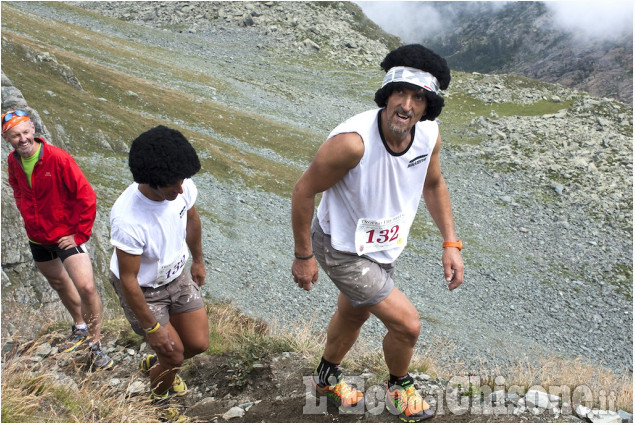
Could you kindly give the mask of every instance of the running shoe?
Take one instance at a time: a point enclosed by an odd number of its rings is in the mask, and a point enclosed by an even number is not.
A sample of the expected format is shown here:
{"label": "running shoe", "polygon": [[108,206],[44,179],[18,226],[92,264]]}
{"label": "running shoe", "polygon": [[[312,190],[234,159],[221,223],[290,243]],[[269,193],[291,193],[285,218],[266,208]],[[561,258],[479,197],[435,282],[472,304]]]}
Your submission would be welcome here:
{"label": "running shoe", "polygon": [[150,354],[145,356],[142,360],[140,364],[140,367],[141,371],[145,372],[149,372],[149,371],[153,365],[157,362],[158,358],[156,354]]}
{"label": "running shoe", "polygon": [[171,397],[171,395],[169,391],[162,395],[157,394],[153,391],[151,391],[150,398],[152,404],[159,405],[167,404],[167,403]]}
{"label": "running shoe", "polygon": [[170,391],[172,395],[179,397],[186,395],[188,391],[187,385],[186,384],[178,374],[176,374]]}
{"label": "running shoe", "polygon": [[72,330],[71,334],[64,342],[59,345],[58,350],[60,353],[71,352],[75,350],[83,343],[89,339],[89,334],[87,329],[79,329],[73,324],[71,330]]}
{"label": "running shoe", "polygon": [[362,392],[350,387],[342,378],[341,373],[338,377],[338,382],[334,385],[321,386],[316,380],[316,375],[313,376],[312,383],[313,394],[317,399],[321,396],[326,396],[328,401],[329,402],[339,408],[342,413],[358,413],[360,406],[364,407],[364,396]]}
{"label": "running shoe", "polygon": [[434,417],[434,412],[423,398],[419,394],[415,389],[413,380],[410,378],[401,385],[396,385],[390,386],[387,383],[386,400],[386,409],[393,414],[398,415],[401,420],[405,422],[417,422]]}
{"label": "running shoe", "polygon": [[163,395],[156,394],[153,390],[150,395],[150,399],[154,402],[160,404],[166,401],[170,398],[174,396],[179,397],[186,395],[188,391],[187,385],[178,374],[176,374],[171,389]]}
{"label": "running shoe", "polygon": [[104,370],[110,368],[114,365],[114,361],[105,353],[103,351],[101,347],[101,342],[92,345],[90,349],[90,363],[92,367]]}
{"label": "running shoe", "polygon": [[[171,395],[178,396],[183,396],[187,393],[188,389],[186,384],[178,374],[176,374],[171,388]],[[145,356],[142,360],[140,364],[140,368],[142,371],[147,373],[154,366],[158,360],[158,356],[155,354],[150,354]],[[165,395],[157,395],[152,391],[151,399],[157,398],[158,399],[165,398]]]}

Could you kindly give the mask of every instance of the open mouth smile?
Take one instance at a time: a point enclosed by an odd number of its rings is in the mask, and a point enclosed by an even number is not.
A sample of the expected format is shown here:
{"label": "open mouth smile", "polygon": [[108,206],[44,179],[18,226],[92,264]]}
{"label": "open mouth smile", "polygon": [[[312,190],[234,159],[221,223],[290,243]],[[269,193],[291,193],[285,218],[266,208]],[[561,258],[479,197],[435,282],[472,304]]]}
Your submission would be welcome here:
{"label": "open mouth smile", "polygon": [[409,114],[405,114],[397,112],[395,114],[396,118],[400,121],[407,122],[411,119],[411,115]]}

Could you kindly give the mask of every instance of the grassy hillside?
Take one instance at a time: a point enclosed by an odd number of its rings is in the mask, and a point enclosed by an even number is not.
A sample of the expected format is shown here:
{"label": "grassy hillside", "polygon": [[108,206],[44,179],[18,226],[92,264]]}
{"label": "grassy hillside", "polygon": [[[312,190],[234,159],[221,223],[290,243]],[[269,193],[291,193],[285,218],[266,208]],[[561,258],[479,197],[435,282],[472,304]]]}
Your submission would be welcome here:
{"label": "grassy hillside", "polygon": [[[294,184],[332,127],[353,113],[374,107],[373,96],[382,75],[376,63],[350,70],[323,52],[303,54],[258,48],[243,41],[218,40],[165,29],[141,28],[129,22],[104,17],[68,4],[48,2],[30,6],[47,12],[37,16],[24,10],[19,2],[2,2],[2,69],[33,108],[38,110],[55,142],[72,153],[97,191],[101,218],[108,217],[110,206],[131,180],[127,166],[127,148],[140,132],[160,123],[181,130],[194,145],[202,161],[201,179],[229,187],[228,196],[237,204],[245,189],[258,201],[268,194],[288,201]],[[2,376],[2,421],[156,421],[162,413],[147,407],[147,402],[105,390],[94,397],[94,388],[104,388],[104,378],[87,379],[75,390],[60,386],[47,372],[24,361],[5,366]],[[311,328],[311,323],[301,323],[300,336],[279,332],[234,310],[230,304],[209,304],[212,346],[208,356],[228,356],[237,365],[237,379],[253,371],[253,362],[286,351],[302,352],[311,364],[319,355],[323,335]],[[540,117],[573,107],[582,95],[574,93],[558,102],[548,97],[529,103],[487,101],[481,94],[484,78],[455,71],[442,118],[444,145],[465,153],[485,139],[471,130],[476,117]],[[598,391],[609,387],[618,394],[620,408],[632,406],[632,376],[615,374],[577,360],[572,362],[557,357],[545,359],[542,370],[520,358],[499,372],[524,389],[536,383],[580,381],[596,383]],[[462,226],[462,238],[473,247],[464,254],[475,274],[501,257],[501,247],[482,241],[493,230],[479,228],[469,211],[459,211],[456,219]],[[275,255],[286,246],[267,246],[264,254],[251,252],[229,266],[222,262],[225,251],[215,250],[213,267],[209,268],[210,281],[221,268],[252,268],[250,263],[267,263],[288,280],[288,258]],[[209,197],[198,210],[212,229],[238,234],[243,230],[230,201]],[[412,252],[426,252],[430,248],[421,242],[439,237],[430,217],[420,214],[412,228]],[[106,326],[107,337],[137,350],[142,342],[131,335],[117,308]],[[345,366],[357,371],[370,370],[383,380],[381,355],[361,347]],[[451,377],[471,370],[456,370],[436,361],[434,348],[415,360],[414,369],[436,376]],[[515,76],[499,77],[507,91],[531,88],[542,92],[557,91],[554,86]],[[360,15],[358,28],[392,48],[398,40],[377,32]],[[266,292],[269,283],[256,272],[234,285],[254,285],[252,292]],[[33,311],[11,312],[16,327],[27,327]],[[62,326],[55,319],[40,337],[48,341]],[[551,189],[541,197],[544,204],[554,205],[559,202]],[[520,167],[497,165],[491,173],[514,173]],[[428,311],[421,311],[424,322],[446,323]],[[251,220],[267,221],[253,201]],[[624,266],[625,281],[632,283],[632,264]],[[581,279],[584,269],[569,271],[571,279]],[[71,16],[67,23],[44,16]],[[169,421],[188,421],[177,412]],[[505,265],[505,272],[516,271],[517,264]],[[335,7],[329,2],[321,2],[315,7]],[[517,232],[513,229],[492,229],[498,232]],[[216,202],[231,206],[221,211]],[[485,155],[472,160],[491,161]],[[37,345],[25,347],[28,355]],[[555,285],[550,275],[546,285]],[[348,13],[359,13],[352,5]],[[529,194],[521,202],[531,203]],[[236,238],[248,245],[257,243]],[[633,132],[627,125],[621,132]],[[560,263],[549,268],[561,270]],[[8,312],[3,304],[3,320]]]}
{"label": "grassy hillside", "polygon": [[[2,70],[23,93],[28,102],[41,111],[46,111],[43,121],[56,139],[66,140],[70,151],[78,157],[97,155],[124,159],[130,142],[142,131],[157,124],[171,125],[191,139],[203,158],[203,169],[222,181],[237,181],[285,196],[289,195],[293,184],[329,129],[308,128],[304,122],[287,123],[279,111],[257,110],[257,105],[239,102],[245,93],[236,92],[235,83],[222,78],[229,76],[213,69],[226,67],[221,58],[200,57],[169,49],[161,49],[134,41],[135,25],[105,17],[95,17],[105,26],[116,27],[129,37],[114,37],[79,26],[64,24],[27,13],[5,2],[2,6],[3,27]],[[316,57],[279,58],[266,55],[258,58],[260,68],[266,68],[274,74],[243,81],[254,89],[263,89],[263,95],[301,102],[313,96],[315,79],[326,73],[333,79],[329,88],[336,104],[363,103],[370,107],[379,74],[375,67],[352,74]],[[495,111],[500,115],[538,115],[555,112],[568,105],[546,102],[529,106],[509,104],[497,106],[488,105],[464,93],[456,92],[444,113],[444,123],[454,131],[465,127],[473,117]],[[97,165],[86,169],[92,183],[101,188],[114,188],[108,176],[114,174]],[[50,60],[37,58],[46,52],[59,64],[70,68],[84,90],[71,87],[60,71]],[[92,14],[61,3],[50,3],[49,7],[62,9],[65,13]],[[105,204],[112,204],[114,192],[103,197]],[[307,70],[300,80],[294,74],[298,68]],[[154,31],[167,38],[179,35]],[[232,99],[226,103],[216,102],[217,98]],[[112,150],[99,142],[106,139]],[[455,80],[466,76],[454,73]],[[279,67],[282,60],[288,68]]]}
{"label": "grassy hillside", "polygon": [[[111,39],[79,27],[72,28],[25,14],[2,4],[3,32],[2,69],[22,92],[26,99],[40,111],[49,111],[42,119],[56,139],[68,139],[68,149],[76,156],[98,155],[126,158],[126,146],[143,130],[159,124],[169,125],[182,131],[193,143],[203,158],[203,168],[221,180],[239,180],[248,185],[262,184],[266,190],[288,195],[298,171],[285,163],[264,158],[256,152],[267,148],[291,163],[307,159],[321,138],[319,134],[226,106],[194,94],[184,86],[226,87],[222,82],[202,74],[191,75],[175,65],[184,58],[168,51],[155,51],[125,40]],[[41,62],[34,56],[48,51],[59,63],[70,67],[82,85],[83,91],[70,87],[59,72],[47,62]],[[89,180],[99,187],[113,187],[107,176],[114,174],[110,170],[92,166],[86,168]],[[104,148],[96,138],[101,131],[115,151]],[[182,88],[157,81],[152,77],[160,76],[167,81],[180,81]],[[241,149],[236,141],[247,143],[251,152]],[[60,137],[57,125],[62,126],[66,137]],[[107,196],[103,203],[110,204],[115,200]],[[314,143],[298,143],[299,139]],[[114,21],[113,25],[127,25]]]}

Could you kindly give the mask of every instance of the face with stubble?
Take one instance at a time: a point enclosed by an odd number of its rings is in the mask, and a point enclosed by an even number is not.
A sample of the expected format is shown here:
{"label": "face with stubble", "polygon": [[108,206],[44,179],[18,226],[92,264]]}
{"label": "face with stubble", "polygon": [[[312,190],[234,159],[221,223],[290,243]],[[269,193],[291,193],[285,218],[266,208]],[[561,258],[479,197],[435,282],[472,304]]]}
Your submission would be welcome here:
{"label": "face with stubble", "polygon": [[403,87],[397,87],[391,94],[386,103],[386,114],[388,130],[398,135],[403,135],[409,133],[412,128],[421,118],[425,114],[427,103],[423,88],[416,90]]}
{"label": "face with stubble", "polygon": [[35,129],[32,121],[28,120],[20,123],[7,130],[6,132],[2,134],[3,139],[9,143],[21,157],[28,158],[32,156],[37,149],[38,144],[34,139]]}

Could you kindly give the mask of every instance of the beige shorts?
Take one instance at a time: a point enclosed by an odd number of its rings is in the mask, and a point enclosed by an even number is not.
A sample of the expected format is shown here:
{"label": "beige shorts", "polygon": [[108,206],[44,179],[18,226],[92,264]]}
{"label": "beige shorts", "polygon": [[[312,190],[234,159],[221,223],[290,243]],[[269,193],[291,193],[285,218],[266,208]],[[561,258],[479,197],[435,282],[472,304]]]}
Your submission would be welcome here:
{"label": "beige shorts", "polygon": [[[147,304],[157,321],[163,326],[167,325],[171,315],[191,312],[205,307],[201,295],[199,286],[191,279],[190,274],[187,270],[183,270],[180,276],[168,284],[157,288],[141,287],[143,293]],[[122,291],[120,280],[111,272],[109,279],[119,299],[121,307],[123,308],[125,316],[130,323],[134,332],[140,335],[145,335],[143,328],[130,307]]]}
{"label": "beige shorts", "polygon": [[381,264],[365,256],[359,256],[355,253],[349,253],[336,250],[331,246],[331,236],[324,233],[316,216],[312,225],[312,245],[314,254],[321,267],[338,288],[351,302],[354,307],[370,306],[379,303],[387,297],[395,287],[393,279],[394,269],[394,263],[388,264]]}

